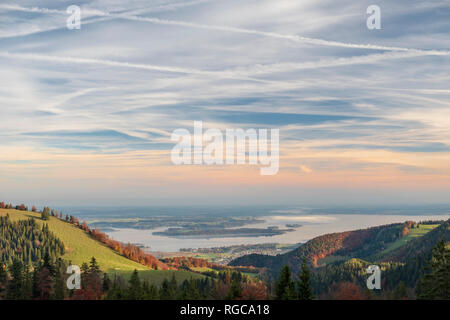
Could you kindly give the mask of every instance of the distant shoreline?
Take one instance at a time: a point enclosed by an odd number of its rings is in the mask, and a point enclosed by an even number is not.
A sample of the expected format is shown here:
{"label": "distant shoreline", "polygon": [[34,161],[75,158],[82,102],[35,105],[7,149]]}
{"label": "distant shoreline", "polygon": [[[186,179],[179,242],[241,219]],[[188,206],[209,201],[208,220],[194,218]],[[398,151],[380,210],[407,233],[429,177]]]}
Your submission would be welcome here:
{"label": "distant shoreline", "polygon": [[329,233],[348,231],[393,223],[398,223],[410,220],[414,221],[443,220],[449,219],[450,215],[424,215],[420,216],[412,215],[376,215],[336,214],[334,215],[310,215],[284,216],[284,215],[257,217],[266,222],[253,224],[251,228],[266,228],[270,226],[277,226],[281,229],[285,229],[286,224],[301,224],[302,226],[297,228],[293,231],[282,234],[270,236],[265,236],[257,234],[250,235],[223,235],[172,237],[152,233],[166,231],[168,227],[162,227],[155,230],[146,230],[127,228],[115,228],[107,234],[113,238],[124,242],[139,243],[147,247],[152,251],[173,252],[179,251],[182,248],[207,248],[237,245],[252,245],[270,243],[288,244],[305,242],[317,236]]}

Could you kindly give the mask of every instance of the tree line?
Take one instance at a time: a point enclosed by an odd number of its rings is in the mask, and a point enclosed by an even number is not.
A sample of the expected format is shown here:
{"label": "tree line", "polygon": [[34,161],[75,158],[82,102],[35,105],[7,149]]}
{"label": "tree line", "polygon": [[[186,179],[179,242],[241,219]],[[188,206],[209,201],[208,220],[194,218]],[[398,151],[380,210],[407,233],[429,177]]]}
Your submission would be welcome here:
{"label": "tree line", "polygon": [[[310,300],[316,298],[311,281],[312,275],[305,259],[302,261],[301,270],[297,276],[293,276],[289,266],[284,266],[281,271],[276,282],[266,284],[262,281],[232,270],[225,270],[200,279],[187,279],[180,283],[175,279],[175,274],[169,279],[164,279],[160,285],[156,285],[141,276],[139,272],[135,270],[128,279],[115,274],[112,276],[102,271],[95,258],[81,266],[81,288],[77,290],[69,290],[66,285],[68,276],[66,272],[67,268],[70,263],[59,258],[53,259],[46,253],[42,260],[30,266],[19,259],[15,259],[9,266],[3,264],[0,268],[0,299],[35,300],[65,299],[84,300],[159,300],[203,300],[207,299],[218,300],[224,299],[231,300],[262,300],[266,299],[287,300]],[[429,264],[429,270],[419,281],[416,291],[416,298],[421,299],[450,299],[450,250],[445,241],[441,240],[433,250],[433,254]],[[399,282],[395,290],[389,291],[379,294],[364,289],[355,282],[349,281],[333,282],[326,293],[316,297],[320,299],[349,299],[353,300],[366,299],[406,299],[411,298],[403,282]]]}

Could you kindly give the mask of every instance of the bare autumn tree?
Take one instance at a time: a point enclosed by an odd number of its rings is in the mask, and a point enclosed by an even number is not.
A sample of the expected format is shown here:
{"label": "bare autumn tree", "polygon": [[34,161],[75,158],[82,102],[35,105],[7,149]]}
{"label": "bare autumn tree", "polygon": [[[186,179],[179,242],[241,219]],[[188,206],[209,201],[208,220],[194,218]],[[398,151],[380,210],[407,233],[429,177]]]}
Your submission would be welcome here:
{"label": "bare autumn tree", "polygon": [[340,282],[332,285],[330,288],[326,297],[327,299],[336,300],[364,300],[364,295],[361,290],[359,286],[351,282]]}

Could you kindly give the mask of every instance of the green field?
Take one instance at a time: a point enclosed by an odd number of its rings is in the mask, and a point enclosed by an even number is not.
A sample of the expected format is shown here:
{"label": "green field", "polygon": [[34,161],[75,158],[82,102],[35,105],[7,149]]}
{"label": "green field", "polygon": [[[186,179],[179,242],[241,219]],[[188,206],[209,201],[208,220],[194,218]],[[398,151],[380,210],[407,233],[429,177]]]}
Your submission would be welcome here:
{"label": "green field", "polygon": [[[201,275],[186,271],[175,271],[151,270],[145,266],[128,259],[120,255],[91,237],[88,233],[72,225],[54,217],[50,217],[50,220],[46,221],[51,231],[65,244],[66,253],[62,258],[80,267],[83,262],[89,262],[92,256],[96,258],[102,270],[111,274],[118,274],[127,277],[134,269],[138,270],[141,277],[151,280],[154,284],[162,282],[164,278],[170,278],[173,273],[178,281],[186,279],[204,277]],[[0,209],[0,215],[4,215],[9,214],[10,218],[14,221],[26,219],[33,217],[37,222],[42,224],[45,221],[41,220],[41,214],[38,213],[9,209]]]}
{"label": "green field", "polygon": [[402,246],[413,239],[420,237],[421,237],[429,232],[433,229],[439,226],[439,224],[427,225],[421,224],[420,223],[418,228],[416,228],[410,229],[407,235],[392,243],[384,250],[378,254],[381,256],[394,250]]}

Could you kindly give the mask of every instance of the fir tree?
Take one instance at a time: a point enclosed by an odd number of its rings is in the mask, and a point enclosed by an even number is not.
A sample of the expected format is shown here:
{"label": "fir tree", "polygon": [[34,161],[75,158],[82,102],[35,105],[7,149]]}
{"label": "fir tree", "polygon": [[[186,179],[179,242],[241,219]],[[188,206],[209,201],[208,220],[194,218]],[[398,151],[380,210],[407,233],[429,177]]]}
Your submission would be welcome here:
{"label": "fir tree", "polygon": [[275,288],[275,298],[278,300],[291,300],[296,299],[297,296],[295,288],[295,284],[293,280],[292,281],[291,271],[288,265],[286,265],[281,269],[278,280],[276,283]]}
{"label": "fir tree", "polygon": [[127,295],[129,300],[138,300],[142,298],[142,289],[140,280],[138,274],[137,270],[135,269],[129,281],[129,285]]}
{"label": "fir tree", "polygon": [[107,273],[104,273],[102,284],[103,293],[104,292],[108,292],[110,289],[112,284]]}
{"label": "fir tree", "polygon": [[241,297],[242,293],[241,282],[239,278],[240,277],[234,276],[236,277],[232,277],[232,280],[230,289],[227,299],[234,300],[234,299],[238,299]]}
{"label": "fir tree", "polygon": [[298,278],[299,278],[297,285],[298,285],[298,299],[301,300],[313,300],[314,296],[311,284],[311,276],[310,271],[307,265],[306,260],[307,259],[303,258],[301,267],[301,271]]}
{"label": "fir tree", "polygon": [[191,279],[192,280],[185,280],[182,285],[181,296],[179,297],[183,300],[196,300],[201,299],[201,295],[199,289],[195,280]]}
{"label": "fir tree", "polygon": [[450,249],[446,248],[446,241],[442,238],[433,250],[433,254],[429,265],[431,268],[431,272],[420,279],[416,290],[418,299],[423,299],[427,300],[431,299],[448,300],[450,299]]}
{"label": "fir tree", "polygon": [[142,287],[143,295],[143,299],[146,300],[155,300],[159,298],[158,290],[154,285],[150,285],[148,281],[144,281]]}
{"label": "fir tree", "polygon": [[[171,281],[170,282],[166,279],[165,278],[161,286],[159,294],[161,300],[172,300],[176,299],[176,295],[177,291],[176,280],[175,282]],[[172,280],[174,279],[173,277]]]}
{"label": "fir tree", "polygon": [[9,269],[10,275],[11,275],[11,279],[8,284],[7,295],[7,299],[14,300],[19,300],[23,297],[22,290],[24,283],[23,269],[23,265],[21,261],[16,259],[12,264]]}
{"label": "fir tree", "polygon": [[44,220],[49,220],[50,218],[50,209],[48,207],[44,207],[43,211],[41,213],[41,219]]}
{"label": "fir tree", "polygon": [[405,284],[403,281],[400,281],[396,288],[395,289],[392,294],[392,298],[395,300],[399,300],[406,299],[407,297],[407,292]]}
{"label": "fir tree", "polygon": [[101,272],[100,269],[100,268],[95,258],[96,257],[92,257],[89,266],[89,273],[94,274],[92,273],[99,274]]}
{"label": "fir tree", "polygon": [[7,274],[6,265],[2,263],[0,263],[0,299],[4,297],[5,295],[7,283]]}

